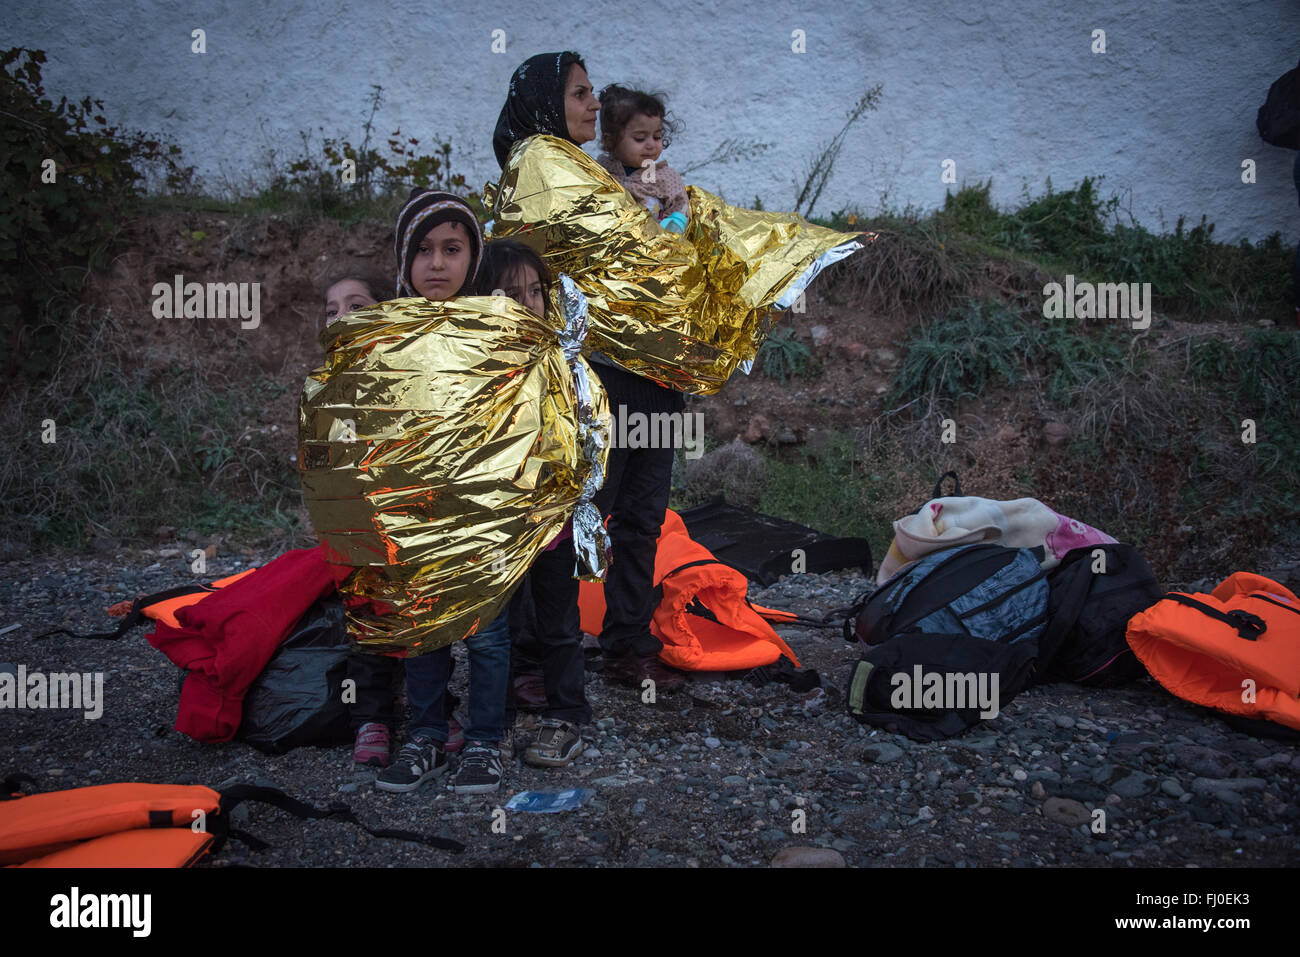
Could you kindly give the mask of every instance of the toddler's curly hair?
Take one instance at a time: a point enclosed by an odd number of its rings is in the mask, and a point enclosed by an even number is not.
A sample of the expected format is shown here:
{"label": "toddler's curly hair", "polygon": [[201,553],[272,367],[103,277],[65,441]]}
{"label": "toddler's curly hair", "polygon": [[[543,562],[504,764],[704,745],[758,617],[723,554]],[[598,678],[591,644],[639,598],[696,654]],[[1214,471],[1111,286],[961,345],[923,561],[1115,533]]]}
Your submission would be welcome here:
{"label": "toddler's curly hair", "polygon": [[612,154],[622,136],[626,126],[636,115],[641,114],[661,118],[663,122],[663,148],[669,147],[672,137],[680,132],[682,123],[667,113],[663,94],[646,92],[632,89],[616,84],[609,84],[599,94],[600,107],[599,118],[601,147],[607,152]]}

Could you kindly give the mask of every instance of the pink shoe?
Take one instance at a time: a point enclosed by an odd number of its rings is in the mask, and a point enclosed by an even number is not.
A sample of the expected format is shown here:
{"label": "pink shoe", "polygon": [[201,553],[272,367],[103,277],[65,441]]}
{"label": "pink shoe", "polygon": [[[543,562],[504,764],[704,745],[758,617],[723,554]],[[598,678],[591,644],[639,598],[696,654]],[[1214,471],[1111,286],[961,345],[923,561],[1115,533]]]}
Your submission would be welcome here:
{"label": "pink shoe", "polygon": [[390,729],[385,725],[375,721],[362,725],[357,734],[353,754],[354,763],[386,769],[390,762]]}

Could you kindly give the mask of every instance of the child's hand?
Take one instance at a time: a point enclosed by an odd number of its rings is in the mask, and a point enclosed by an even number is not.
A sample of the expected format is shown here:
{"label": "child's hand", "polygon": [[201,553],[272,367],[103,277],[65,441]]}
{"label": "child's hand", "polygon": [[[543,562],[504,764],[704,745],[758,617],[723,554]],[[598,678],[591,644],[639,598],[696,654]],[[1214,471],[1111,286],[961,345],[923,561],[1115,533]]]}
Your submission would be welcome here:
{"label": "child's hand", "polygon": [[687,216],[682,212],[678,211],[673,213],[660,221],[660,225],[666,230],[681,234],[684,234],[688,221]]}

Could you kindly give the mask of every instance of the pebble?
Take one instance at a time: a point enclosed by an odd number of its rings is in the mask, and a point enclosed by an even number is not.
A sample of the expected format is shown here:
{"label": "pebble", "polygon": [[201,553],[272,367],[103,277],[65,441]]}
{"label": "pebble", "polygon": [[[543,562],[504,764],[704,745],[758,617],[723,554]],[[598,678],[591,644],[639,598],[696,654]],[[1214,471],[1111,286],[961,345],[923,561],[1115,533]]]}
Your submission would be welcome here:
{"label": "pebble", "polygon": [[1266,783],[1262,778],[1245,778],[1216,779],[1202,778],[1197,778],[1193,780],[1191,789],[1194,794],[1216,793],[1222,791],[1239,792],[1261,790],[1265,789]]}
{"label": "pebble", "polygon": [[602,717],[596,721],[596,726],[599,730],[608,731],[613,729],[616,723],[614,718],[610,717]]}
{"label": "pebble", "polygon": [[1154,777],[1139,771],[1134,771],[1115,782],[1112,786],[1113,792],[1123,798],[1135,798],[1151,793],[1156,787]]}
{"label": "pebble", "polygon": [[1043,803],[1043,814],[1049,820],[1070,827],[1086,824],[1091,821],[1091,814],[1083,804],[1076,800],[1059,797],[1050,797]]}
{"label": "pebble", "polygon": [[1171,778],[1162,781],[1160,785],[1161,791],[1167,795],[1174,798],[1179,798],[1183,796],[1185,792],[1179,783]]}
{"label": "pebble", "polygon": [[1177,766],[1185,769],[1202,778],[1211,779],[1222,779],[1234,776],[1239,772],[1239,766],[1235,760],[1223,752],[1205,746],[1193,745],[1176,750],[1174,759]]}
{"label": "pebble", "polygon": [[787,847],[780,850],[773,859],[770,866],[774,868],[846,868],[847,865],[843,856],[839,851],[832,848],[808,847]]}
{"label": "pebble", "polygon": [[869,745],[863,750],[863,756],[865,760],[879,764],[886,764],[899,759],[905,755],[901,747],[888,742],[882,742]]}
{"label": "pebble", "polygon": [[1254,767],[1258,770],[1266,772],[1270,772],[1288,766],[1292,764],[1292,756],[1288,753],[1277,753],[1272,755],[1256,759],[1253,763]]}
{"label": "pebble", "polygon": [[705,737],[704,742],[705,746],[710,749],[715,749],[721,746],[721,742],[717,737]]}
{"label": "pebble", "polygon": [[1061,715],[1057,715],[1054,719],[1055,724],[1060,728],[1069,729],[1074,728],[1076,724],[1076,720],[1068,716]]}

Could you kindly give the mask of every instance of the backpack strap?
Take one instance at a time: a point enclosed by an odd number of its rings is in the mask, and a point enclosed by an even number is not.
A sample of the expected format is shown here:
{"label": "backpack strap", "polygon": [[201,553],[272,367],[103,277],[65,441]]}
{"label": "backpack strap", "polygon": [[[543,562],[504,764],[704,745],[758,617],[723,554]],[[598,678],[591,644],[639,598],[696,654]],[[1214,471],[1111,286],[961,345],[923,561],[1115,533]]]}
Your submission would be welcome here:
{"label": "backpack strap", "polygon": [[[459,854],[465,850],[465,845],[452,839],[395,829],[374,829],[361,822],[349,807],[340,803],[333,803],[323,809],[298,801],[278,789],[253,785],[235,785],[221,792],[219,820],[229,821],[228,814],[232,809],[247,800],[268,804],[301,819],[315,819],[336,818],[357,826],[372,836],[413,842]],[[213,849],[214,853],[226,835],[233,836],[247,844],[254,850],[260,850],[270,846],[246,833],[227,827],[224,834],[219,835]]]}
{"label": "backpack strap", "polygon": [[953,484],[953,488],[952,497],[962,497],[962,492],[958,475],[956,471],[949,471],[942,474],[934,488],[932,499],[936,499],[950,496],[945,495],[943,488],[943,484],[945,480],[951,477]]}
{"label": "backpack strap", "polygon": [[6,776],[0,784],[0,801],[15,800],[24,796],[22,789],[24,783],[30,785],[34,790],[38,787],[37,782],[29,775],[21,773],[15,773]]}
{"label": "backpack strap", "polygon": [[1257,616],[1238,608],[1226,613],[1181,593],[1170,593],[1164,597],[1171,600],[1197,609],[1214,619],[1229,625],[1235,629],[1239,637],[1254,642],[1267,631],[1267,623]]}
{"label": "backpack strap", "polygon": [[128,631],[144,621],[145,617],[144,610],[156,603],[201,592],[210,593],[216,590],[206,585],[179,586],[135,599],[128,614],[113,631],[98,633],[78,633],[62,628],[51,630],[36,636],[31,640],[38,640],[58,634],[65,634],[75,638],[105,640],[117,640],[124,636]]}

